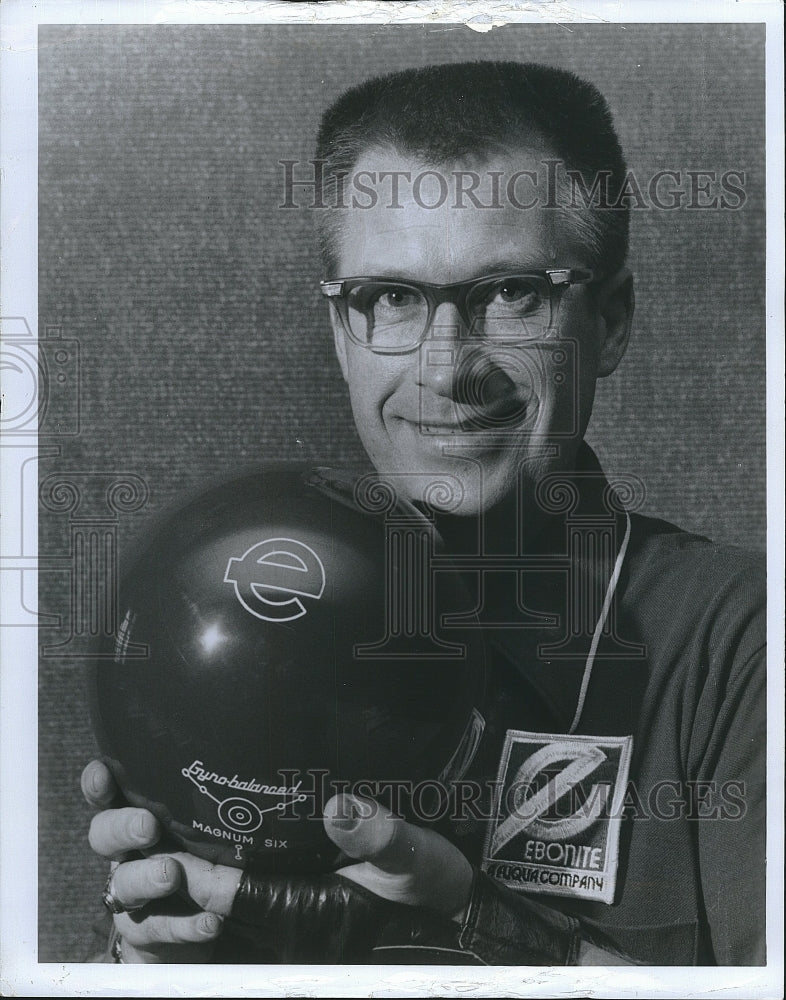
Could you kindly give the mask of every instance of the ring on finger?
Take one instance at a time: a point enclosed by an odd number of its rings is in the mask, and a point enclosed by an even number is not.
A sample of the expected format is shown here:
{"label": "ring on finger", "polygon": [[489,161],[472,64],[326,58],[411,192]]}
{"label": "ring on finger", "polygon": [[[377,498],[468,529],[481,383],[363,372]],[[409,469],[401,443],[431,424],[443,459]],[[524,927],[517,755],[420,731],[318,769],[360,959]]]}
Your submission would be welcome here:
{"label": "ring on finger", "polygon": [[136,906],[127,906],[121,903],[114,892],[113,880],[116,868],[113,868],[108,874],[102,894],[102,900],[105,907],[113,914],[129,913],[141,909],[145,904],[140,904]]}

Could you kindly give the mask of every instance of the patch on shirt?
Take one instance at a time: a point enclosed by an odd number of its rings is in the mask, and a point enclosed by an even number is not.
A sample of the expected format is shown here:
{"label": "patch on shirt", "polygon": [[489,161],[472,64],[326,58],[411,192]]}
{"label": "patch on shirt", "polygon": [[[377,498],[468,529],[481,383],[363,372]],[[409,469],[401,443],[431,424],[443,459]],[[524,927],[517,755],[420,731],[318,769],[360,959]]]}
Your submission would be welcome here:
{"label": "patch on shirt", "polygon": [[536,733],[508,730],[497,777],[497,793],[485,843],[482,868],[491,878],[512,889],[613,903],[616,882],[620,824],[632,749],[632,737],[601,737]]}

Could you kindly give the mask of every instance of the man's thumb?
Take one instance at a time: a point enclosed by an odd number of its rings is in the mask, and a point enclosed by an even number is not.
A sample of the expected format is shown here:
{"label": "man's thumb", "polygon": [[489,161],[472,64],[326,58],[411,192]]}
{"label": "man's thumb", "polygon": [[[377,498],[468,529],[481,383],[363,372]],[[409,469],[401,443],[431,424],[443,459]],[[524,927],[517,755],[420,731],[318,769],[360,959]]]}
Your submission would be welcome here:
{"label": "man's thumb", "polygon": [[324,823],[327,834],[345,854],[362,862],[339,870],[339,874],[391,901],[418,906],[425,906],[458,920],[468,902],[473,876],[472,867],[460,851],[445,838],[434,831],[406,822],[375,801],[345,794],[336,796],[327,803],[324,812]]}
{"label": "man's thumb", "polygon": [[419,828],[412,827],[376,801],[342,793],[330,799],[324,808],[324,823],[327,834],[344,853],[353,858],[372,862],[380,869],[393,873],[410,871],[413,866],[412,832],[419,832]]}

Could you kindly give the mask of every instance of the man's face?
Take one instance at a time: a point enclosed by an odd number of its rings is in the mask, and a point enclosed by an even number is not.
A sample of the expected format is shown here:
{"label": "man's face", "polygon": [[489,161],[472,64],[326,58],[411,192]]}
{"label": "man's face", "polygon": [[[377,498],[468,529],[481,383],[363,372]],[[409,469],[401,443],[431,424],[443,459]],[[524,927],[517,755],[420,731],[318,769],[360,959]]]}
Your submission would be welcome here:
{"label": "man's face", "polygon": [[[380,474],[395,474],[399,490],[413,499],[437,498],[442,494],[428,487],[442,480],[458,487],[459,502],[446,500],[447,508],[468,516],[491,508],[520,487],[529,492],[545,473],[571,467],[591,413],[596,378],[611,372],[624,351],[629,314],[620,327],[620,307],[611,321],[604,313],[603,300],[584,285],[567,287],[554,305],[557,325],[533,343],[489,342],[470,336],[453,302],[439,304],[423,344],[403,354],[377,354],[350,339],[331,309],[338,358],[349,389],[355,422],[363,444]],[[377,190],[373,206],[342,209],[337,273],[327,277],[381,276],[443,285],[506,272],[589,266],[587,257],[558,211],[539,207],[521,210],[502,197],[502,207],[480,207],[467,197],[456,200],[452,170],[440,168],[449,185],[450,196],[441,199],[436,179],[425,180],[419,189],[402,179],[395,208],[392,203],[390,177],[380,180],[380,172],[409,171],[413,180],[430,166],[386,148],[367,152],[356,164],[355,172],[368,171],[362,182]],[[501,172],[503,182],[517,171],[542,169],[543,150],[496,156],[473,168],[482,180],[474,193],[481,206],[494,204],[493,172]]]}

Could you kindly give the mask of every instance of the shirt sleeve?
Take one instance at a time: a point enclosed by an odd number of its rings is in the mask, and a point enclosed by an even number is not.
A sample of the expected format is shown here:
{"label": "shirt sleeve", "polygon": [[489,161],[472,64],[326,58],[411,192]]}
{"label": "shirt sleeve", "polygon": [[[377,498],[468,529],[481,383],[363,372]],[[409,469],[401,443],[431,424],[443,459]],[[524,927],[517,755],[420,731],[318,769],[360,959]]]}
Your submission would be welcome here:
{"label": "shirt sleeve", "polygon": [[721,965],[757,965],[765,963],[766,861],[766,656],[762,647],[731,675],[724,689],[718,692],[720,703],[694,787],[700,874],[706,917],[716,964]]}

